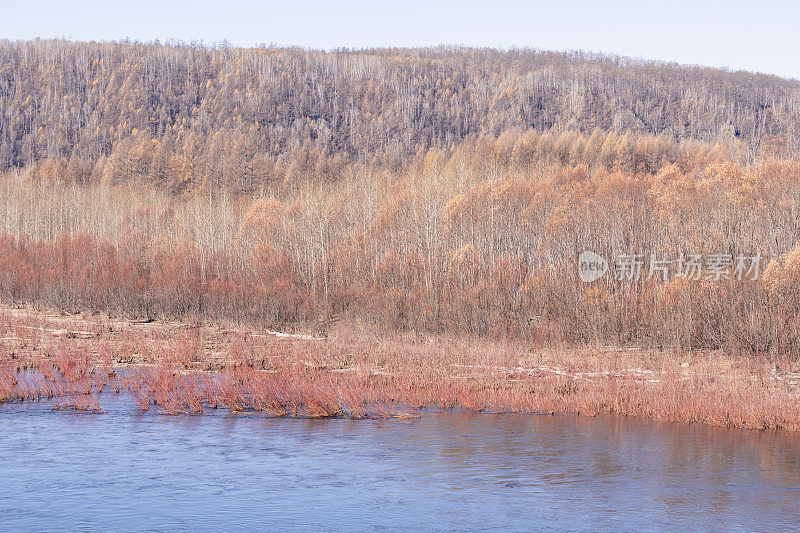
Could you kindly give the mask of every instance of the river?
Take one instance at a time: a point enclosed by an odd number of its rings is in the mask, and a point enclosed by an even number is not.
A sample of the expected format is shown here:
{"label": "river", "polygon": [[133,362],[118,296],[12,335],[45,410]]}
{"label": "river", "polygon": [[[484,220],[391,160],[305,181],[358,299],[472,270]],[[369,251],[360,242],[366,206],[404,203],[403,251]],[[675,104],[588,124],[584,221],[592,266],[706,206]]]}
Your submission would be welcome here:
{"label": "river", "polygon": [[733,430],[605,417],[425,413],[420,420],[277,419],[259,415],[219,411],[197,416],[169,416],[137,412],[129,397],[103,395],[103,414],[51,410],[48,403],[0,404],[0,522],[4,531],[124,530],[415,530],[786,530],[800,524],[800,436],[789,432]]}

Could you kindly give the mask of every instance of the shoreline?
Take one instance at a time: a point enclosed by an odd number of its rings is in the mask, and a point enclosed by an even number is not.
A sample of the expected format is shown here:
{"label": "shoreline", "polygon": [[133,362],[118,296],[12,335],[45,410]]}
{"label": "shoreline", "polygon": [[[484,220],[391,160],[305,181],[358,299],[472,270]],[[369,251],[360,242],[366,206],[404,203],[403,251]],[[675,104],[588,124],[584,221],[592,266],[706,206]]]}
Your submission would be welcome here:
{"label": "shoreline", "polygon": [[375,331],[355,324],[337,324],[325,338],[220,325],[173,322],[144,322],[0,306],[0,402],[48,399],[55,409],[101,410],[99,390],[129,391],[139,409],[166,414],[201,413],[210,409],[227,409],[234,412],[259,411],[288,417],[415,418],[433,410],[461,409],[470,412],[608,415],[724,427],[800,430],[800,362],[739,356],[716,352],[685,353],[588,346],[531,348],[520,343]]}

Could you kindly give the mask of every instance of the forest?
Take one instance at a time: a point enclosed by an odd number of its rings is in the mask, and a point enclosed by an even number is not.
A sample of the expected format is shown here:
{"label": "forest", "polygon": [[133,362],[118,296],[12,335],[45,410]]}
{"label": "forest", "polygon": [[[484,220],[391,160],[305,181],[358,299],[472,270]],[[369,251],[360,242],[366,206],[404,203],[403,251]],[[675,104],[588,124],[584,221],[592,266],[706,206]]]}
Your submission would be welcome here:
{"label": "forest", "polygon": [[34,174],[83,183],[150,184],[177,193],[212,187],[239,193],[256,193],[276,183],[291,187],[306,181],[337,180],[349,164],[370,164],[397,171],[431,148],[451,153],[464,141],[504,136],[504,143],[516,143],[528,132],[550,132],[562,158],[569,142],[564,133],[656,136],[663,142],[737,145],[736,159],[750,164],[759,154],[766,136],[784,139],[781,155],[797,156],[800,110],[800,83],[776,77],[580,53],[460,48],[348,50],[325,52],[293,48],[210,48],[184,44],[90,43],[39,40],[27,42],[0,41],[0,170],[26,169]]}
{"label": "forest", "polygon": [[[602,345],[721,350],[749,354],[791,354],[800,349],[800,245],[797,240],[800,229],[800,82],[771,76],[579,53],[457,48],[320,51],[269,47],[248,49],[134,42],[1,41],[0,50],[0,300],[10,304],[119,315],[139,319],[201,319],[320,334],[340,321],[379,325],[387,330],[520,340],[538,345]],[[620,254],[761,256],[763,266],[753,279],[644,279],[626,282],[609,276],[587,285],[578,278],[577,255],[588,249],[610,259]]]}

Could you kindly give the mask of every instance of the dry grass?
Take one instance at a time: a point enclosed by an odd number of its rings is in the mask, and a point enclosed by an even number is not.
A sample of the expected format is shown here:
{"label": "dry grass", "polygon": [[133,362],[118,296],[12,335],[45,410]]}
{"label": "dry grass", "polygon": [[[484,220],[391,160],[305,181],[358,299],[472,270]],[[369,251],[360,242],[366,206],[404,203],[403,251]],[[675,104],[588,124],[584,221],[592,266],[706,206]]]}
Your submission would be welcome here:
{"label": "dry grass", "polygon": [[167,414],[199,414],[209,409],[252,410],[279,416],[312,417],[412,417],[427,409],[502,412],[609,414],[724,426],[800,430],[800,363],[734,356],[718,352],[678,353],[595,347],[529,350],[523,344],[375,332],[355,325],[338,325],[326,340],[280,337],[240,328],[178,323],[139,323],[78,315],[66,316],[23,309],[0,310],[0,402],[50,400],[54,408],[99,411],[103,393],[128,391],[140,409]]}

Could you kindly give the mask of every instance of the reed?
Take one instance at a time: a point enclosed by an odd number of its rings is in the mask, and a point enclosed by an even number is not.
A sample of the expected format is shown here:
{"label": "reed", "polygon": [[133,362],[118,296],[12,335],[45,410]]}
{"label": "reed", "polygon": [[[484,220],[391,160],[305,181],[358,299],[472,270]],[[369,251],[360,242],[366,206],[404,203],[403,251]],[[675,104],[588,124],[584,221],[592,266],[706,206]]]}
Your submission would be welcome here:
{"label": "reed", "polygon": [[[540,349],[524,343],[452,336],[423,336],[408,332],[388,333],[355,325],[335,325],[325,341],[274,337],[253,330],[196,324],[128,322],[94,317],[104,332],[90,339],[51,334],[35,345],[22,338],[0,342],[0,402],[51,400],[53,408],[98,411],[106,391],[127,391],[140,410],[154,409],[159,415],[200,414],[211,409],[258,412],[281,417],[413,418],[431,410],[462,410],[474,412],[577,413],[591,416],[605,414],[721,426],[800,430],[800,364],[790,358],[740,356],[717,350],[687,352],[613,348],[586,345]],[[30,310],[21,310],[7,322],[30,323],[33,316],[44,329],[58,332],[66,319],[77,325],[87,317],[58,317]]]}

